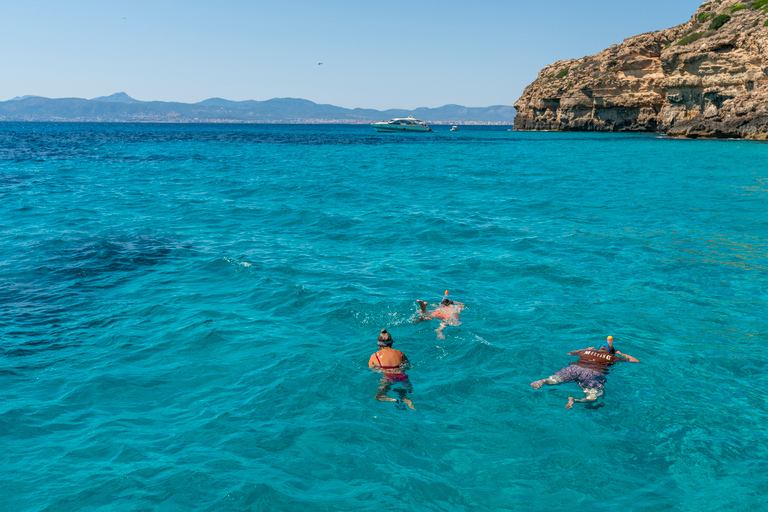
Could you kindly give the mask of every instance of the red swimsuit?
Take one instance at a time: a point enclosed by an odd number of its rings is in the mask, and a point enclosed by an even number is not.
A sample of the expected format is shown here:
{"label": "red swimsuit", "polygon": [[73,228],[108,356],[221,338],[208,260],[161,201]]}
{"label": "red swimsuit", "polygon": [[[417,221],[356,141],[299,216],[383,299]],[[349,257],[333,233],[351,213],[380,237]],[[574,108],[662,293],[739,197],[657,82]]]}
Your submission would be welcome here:
{"label": "red swimsuit", "polygon": [[[408,379],[408,376],[404,373],[390,373],[384,372],[384,378],[388,380],[399,381],[403,381]],[[379,367],[384,370],[398,370],[401,368],[400,365],[396,366],[383,366],[377,352],[375,354]]]}

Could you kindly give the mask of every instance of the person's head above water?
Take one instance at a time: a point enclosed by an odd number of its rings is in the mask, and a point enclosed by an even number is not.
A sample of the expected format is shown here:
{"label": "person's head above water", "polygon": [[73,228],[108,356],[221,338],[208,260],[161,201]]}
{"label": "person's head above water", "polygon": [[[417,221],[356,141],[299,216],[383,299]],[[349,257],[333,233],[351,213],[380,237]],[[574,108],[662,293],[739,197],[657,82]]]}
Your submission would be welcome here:
{"label": "person's head above water", "polygon": [[445,298],[439,303],[444,306],[451,305],[455,303],[452,300]]}
{"label": "person's head above water", "polygon": [[382,329],[380,334],[378,337],[378,344],[382,346],[391,346],[393,342],[393,340],[390,333],[387,332],[386,329]]}
{"label": "person's head above water", "polygon": [[613,346],[612,345],[612,337],[609,337],[609,343],[611,344],[604,344],[599,347],[598,351],[603,352],[607,352],[611,354],[612,356],[616,352]]}

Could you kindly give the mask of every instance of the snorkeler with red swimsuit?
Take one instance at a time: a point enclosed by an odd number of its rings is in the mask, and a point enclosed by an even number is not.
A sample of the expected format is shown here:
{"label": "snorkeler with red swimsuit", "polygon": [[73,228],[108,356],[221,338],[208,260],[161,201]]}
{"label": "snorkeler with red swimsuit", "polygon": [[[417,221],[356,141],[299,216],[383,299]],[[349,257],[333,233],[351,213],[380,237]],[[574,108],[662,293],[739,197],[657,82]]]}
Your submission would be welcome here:
{"label": "snorkeler with red swimsuit", "polygon": [[438,339],[444,339],[443,329],[447,326],[456,326],[460,325],[459,314],[465,307],[463,303],[453,301],[447,298],[449,292],[446,290],[443,299],[437,307],[433,310],[428,312],[427,309],[428,305],[425,301],[419,300],[415,301],[420,305],[420,315],[415,321],[417,322],[435,319],[439,319],[441,323],[435,331],[438,335]]}
{"label": "snorkeler with red swimsuit", "polygon": [[[386,329],[382,329],[378,339],[379,350],[370,356],[368,367],[383,374],[380,386],[375,396],[376,400],[395,402],[399,405],[404,404],[415,410],[412,401],[406,397],[406,393],[414,393],[410,380],[404,372],[409,366],[408,357],[402,352],[392,348],[393,339]],[[388,397],[387,393],[393,388],[401,398],[397,399]]]}

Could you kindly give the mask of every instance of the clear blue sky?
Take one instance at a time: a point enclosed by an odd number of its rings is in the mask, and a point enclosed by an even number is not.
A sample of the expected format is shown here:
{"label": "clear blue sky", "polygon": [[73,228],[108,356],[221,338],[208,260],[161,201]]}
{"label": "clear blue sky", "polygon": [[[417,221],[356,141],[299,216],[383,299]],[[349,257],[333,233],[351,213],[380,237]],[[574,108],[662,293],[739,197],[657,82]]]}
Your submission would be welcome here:
{"label": "clear blue sky", "polygon": [[476,107],[513,103],[542,67],[555,61],[589,55],[639,33],[667,28],[687,21],[702,2],[698,0],[646,0],[638,3],[618,0],[464,0],[276,0],[272,1],[144,0],[118,2],[107,0],[6,0],[0,6],[0,70],[0,101],[24,95],[91,98],[123,91],[140,100],[196,102],[212,97],[239,100],[293,97],[350,108],[395,108],[438,107],[450,103]]}

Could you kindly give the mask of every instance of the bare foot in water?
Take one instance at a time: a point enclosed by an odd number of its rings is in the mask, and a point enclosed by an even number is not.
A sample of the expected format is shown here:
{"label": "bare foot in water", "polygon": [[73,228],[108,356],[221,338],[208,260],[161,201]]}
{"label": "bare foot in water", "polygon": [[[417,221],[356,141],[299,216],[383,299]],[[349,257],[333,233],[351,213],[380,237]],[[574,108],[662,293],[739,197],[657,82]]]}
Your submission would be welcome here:
{"label": "bare foot in water", "polygon": [[569,397],[568,400],[569,400],[565,407],[567,409],[573,409],[574,399],[573,397]]}
{"label": "bare foot in water", "polygon": [[531,383],[531,387],[534,389],[539,389],[543,386],[544,382],[543,380],[539,380]]}

